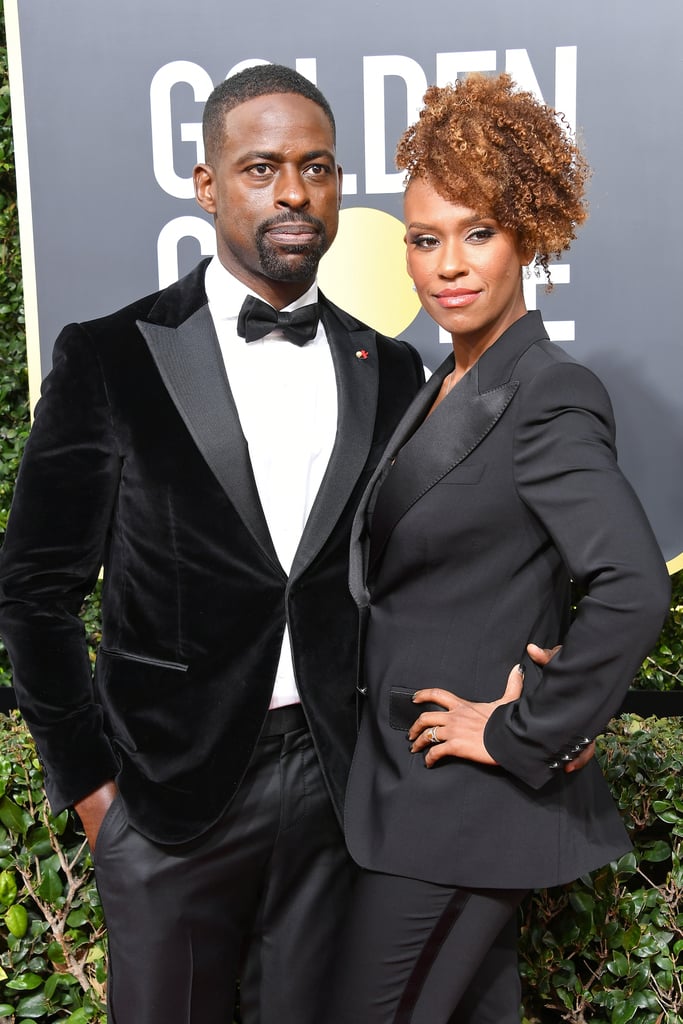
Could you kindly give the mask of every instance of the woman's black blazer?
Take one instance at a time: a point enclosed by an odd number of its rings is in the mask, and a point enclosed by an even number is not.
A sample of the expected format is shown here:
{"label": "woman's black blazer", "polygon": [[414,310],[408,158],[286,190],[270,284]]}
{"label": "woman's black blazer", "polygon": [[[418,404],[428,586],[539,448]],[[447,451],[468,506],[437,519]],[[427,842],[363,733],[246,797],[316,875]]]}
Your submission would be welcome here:
{"label": "woman's black blazer", "polygon": [[[583,737],[594,737],[617,711],[635,671],[655,641],[668,607],[670,587],[663,559],[640,504],[617,466],[611,404],[598,378],[549,341],[539,314],[531,311],[509,328],[428,418],[424,419],[454,358],[448,357],[407,411],[360,505],[353,531],[351,587],[361,611],[364,640],[362,684],[368,694],[346,799],[346,833],[353,858],[366,868],[448,884],[489,887],[547,886],[568,881],[628,850],[628,839],[595,759],[581,772],[567,774],[554,765]],[[499,766],[491,767],[451,758],[428,770],[421,754],[411,754],[405,723],[420,712],[409,696],[418,688],[439,685],[471,701],[493,701],[502,695],[511,666],[523,659],[527,671],[520,701],[495,710],[485,731],[485,744]],[[562,652],[542,671],[524,657],[528,641],[548,646],[563,642]],[[584,595],[570,626],[570,579]]]}

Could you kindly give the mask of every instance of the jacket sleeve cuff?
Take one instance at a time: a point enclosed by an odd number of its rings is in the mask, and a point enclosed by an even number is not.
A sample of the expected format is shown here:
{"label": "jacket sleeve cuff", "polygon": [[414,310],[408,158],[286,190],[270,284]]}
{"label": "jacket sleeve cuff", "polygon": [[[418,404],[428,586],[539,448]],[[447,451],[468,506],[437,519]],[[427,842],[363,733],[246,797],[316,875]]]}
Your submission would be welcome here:
{"label": "jacket sleeve cuff", "polygon": [[576,758],[591,741],[588,737],[576,737],[561,750],[550,751],[524,735],[518,714],[517,701],[497,707],[490,716],[484,731],[484,745],[489,753],[502,768],[535,790],[540,789],[564,769],[565,765]]}
{"label": "jacket sleeve cuff", "polygon": [[104,783],[117,777],[119,770],[119,763],[111,744],[101,727],[101,711],[95,706],[95,722],[93,718],[93,707],[86,713],[80,712],[70,717],[59,730],[52,728],[48,731],[37,723],[25,721],[35,740],[39,759],[43,769],[45,789],[52,812],[56,814],[87,796]]}

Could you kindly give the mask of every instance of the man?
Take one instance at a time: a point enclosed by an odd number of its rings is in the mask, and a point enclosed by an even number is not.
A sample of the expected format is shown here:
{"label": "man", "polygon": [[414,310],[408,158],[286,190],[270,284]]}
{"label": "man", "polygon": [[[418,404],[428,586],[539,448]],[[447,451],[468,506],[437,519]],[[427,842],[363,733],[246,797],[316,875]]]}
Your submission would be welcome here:
{"label": "man", "polygon": [[[67,327],[59,338],[21,470],[0,567],[0,626],[12,658],[19,702],[44,762],[46,786],[53,810],[76,806],[93,851],[110,942],[109,1013],[119,1024],[230,1024],[237,977],[244,1024],[318,1024],[351,873],[339,823],[355,733],[356,612],[347,587],[349,532],[356,505],[392,430],[423,380],[421,362],[410,346],[381,336],[330,303],[316,290],[316,266],[336,235],[343,173],[336,162],[334,118],[324,96],[304,78],[285,67],[250,67],[217,87],[207,102],[204,117],[206,161],[194,169],[197,200],[216,222],[217,258],[202,263],[183,280],[103,319]],[[79,609],[104,564],[103,631],[93,687]]]}
{"label": "man", "polygon": [[[194,171],[198,204],[215,218],[218,257],[163,291],[98,321],[68,327],[61,333],[21,470],[1,564],[0,625],[13,661],[18,700],[44,762],[47,791],[54,811],[75,805],[93,850],[110,939],[110,1019],[122,1024],[229,1024],[238,975],[244,1022],[318,1022],[316,999],[324,988],[350,871],[338,819],[355,736],[356,613],[347,586],[349,531],[356,504],[390,433],[423,379],[421,361],[410,347],[377,334],[317,294],[317,264],[336,235],[343,174],[335,159],[335,125],[328,103],[311,83],[286,67],[266,66],[246,70],[218,86],[205,106],[206,161]],[[278,327],[238,315],[250,294],[288,312],[317,303],[318,313],[293,344]],[[93,688],[78,610],[104,564],[103,632]]]}

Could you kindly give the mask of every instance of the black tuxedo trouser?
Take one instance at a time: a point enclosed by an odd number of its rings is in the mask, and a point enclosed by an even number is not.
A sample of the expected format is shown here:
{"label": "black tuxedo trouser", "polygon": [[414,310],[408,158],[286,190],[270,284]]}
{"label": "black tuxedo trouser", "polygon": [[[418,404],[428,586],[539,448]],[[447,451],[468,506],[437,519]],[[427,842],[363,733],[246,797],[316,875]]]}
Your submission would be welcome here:
{"label": "black tuxedo trouser", "polygon": [[475,890],[447,887],[412,879],[363,871],[356,884],[341,948],[340,967],[323,1020],[327,1024],[520,1024],[521,987],[518,973],[516,909],[526,893],[520,890]]}
{"label": "black tuxedo trouser", "polygon": [[340,921],[347,906],[353,869],[321,775],[309,731],[300,727],[291,732],[262,738],[239,790],[226,815],[207,834],[189,844],[171,847],[154,844],[129,826],[121,800],[117,798],[106,815],[97,841],[95,869],[109,935],[109,1024],[231,1024],[238,977],[242,1024],[322,1024],[317,1004],[328,990]]}

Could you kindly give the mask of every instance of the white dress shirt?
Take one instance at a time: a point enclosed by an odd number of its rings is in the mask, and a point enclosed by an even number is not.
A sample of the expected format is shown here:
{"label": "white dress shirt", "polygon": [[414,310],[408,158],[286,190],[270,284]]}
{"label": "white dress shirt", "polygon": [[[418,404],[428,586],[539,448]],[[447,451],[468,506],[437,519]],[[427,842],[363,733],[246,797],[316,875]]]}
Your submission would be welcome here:
{"label": "white dress shirt", "polygon": [[[227,271],[215,256],[206,269],[205,287],[226,370],[248,448],[259,496],[277,556],[286,573],[290,572],[294,556],[331,455],[337,428],[337,391],[333,362],[323,326],[320,321],[315,338],[302,347],[285,340],[280,330],[274,330],[260,340],[247,343],[237,333],[237,319],[245,296],[254,293]],[[285,632],[270,708],[299,702],[292,660],[288,626]],[[284,309],[290,311],[318,300],[318,289],[315,283],[305,294]]]}

